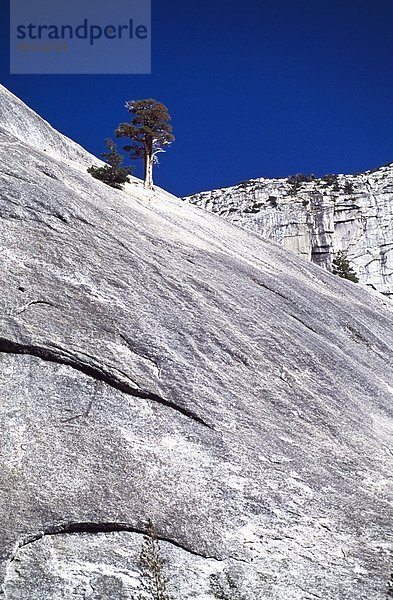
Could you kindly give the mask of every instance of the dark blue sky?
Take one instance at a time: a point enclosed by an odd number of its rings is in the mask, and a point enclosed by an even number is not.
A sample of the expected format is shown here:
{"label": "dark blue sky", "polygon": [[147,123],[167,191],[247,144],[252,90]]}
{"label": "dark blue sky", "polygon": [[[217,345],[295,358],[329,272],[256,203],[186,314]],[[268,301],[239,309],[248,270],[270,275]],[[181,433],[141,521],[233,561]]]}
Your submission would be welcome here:
{"label": "dark blue sky", "polygon": [[357,172],[393,161],[393,0],[244,0],[240,2],[153,0],[153,35],[152,75],[136,76],[73,76],[9,75],[7,29],[8,15],[1,19],[1,62],[2,82],[57,128],[98,156],[103,150],[103,138],[113,135],[114,128],[129,117],[123,105],[126,100],[154,97],[165,103],[171,112],[176,142],[162,158],[155,175],[156,183],[178,195],[234,184],[253,177],[278,177],[300,172],[322,175],[331,172]]}

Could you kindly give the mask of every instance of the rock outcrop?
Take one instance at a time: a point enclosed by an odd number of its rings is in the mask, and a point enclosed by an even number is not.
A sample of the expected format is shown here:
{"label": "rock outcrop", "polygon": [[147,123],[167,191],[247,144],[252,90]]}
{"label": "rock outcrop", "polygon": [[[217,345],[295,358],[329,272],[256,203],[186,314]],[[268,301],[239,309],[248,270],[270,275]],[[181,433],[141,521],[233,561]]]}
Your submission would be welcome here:
{"label": "rock outcrop", "polygon": [[393,315],[390,300],[337,277],[282,248],[161,191],[145,192],[135,180],[122,191],[113,190],[86,174],[86,164],[95,159],[56,133],[50,153],[42,147],[44,122],[2,88],[0,105],[12,107],[2,116],[0,140],[0,254],[1,258],[0,367],[0,586],[4,600],[133,599],[140,582],[138,558],[148,518],[156,525],[172,599],[301,600],[307,598],[385,600],[392,566],[393,360]]}
{"label": "rock outcrop", "polygon": [[330,175],[320,179],[316,179],[296,176],[288,179],[255,179],[232,187],[196,194],[187,198],[192,203],[214,212],[247,229],[257,232],[265,238],[275,241],[304,258],[330,270],[333,256],[340,250],[345,251],[361,282],[389,296],[393,296],[393,164],[357,175]]}

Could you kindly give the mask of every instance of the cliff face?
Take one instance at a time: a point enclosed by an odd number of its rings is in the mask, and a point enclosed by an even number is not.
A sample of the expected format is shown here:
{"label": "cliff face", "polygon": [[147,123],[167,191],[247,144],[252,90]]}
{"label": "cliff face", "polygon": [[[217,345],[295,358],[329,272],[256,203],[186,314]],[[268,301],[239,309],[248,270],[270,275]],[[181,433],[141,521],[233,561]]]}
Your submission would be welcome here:
{"label": "cliff face", "polygon": [[240,226],[258,233],[267,239],[275,241],[304,258],[330,270],[332,259],[339,250],[345,251],[361,282],[387,295],[393,295],[393,163],[378,169],[354,176],[348,175],[329,176],[325,178],[307,182],[298,182],[285,179],[256,179],[232,187],[196,194],[187,198],[192,203],[219,214]]}
{"label": "cliff face", "polygon": [[122,191],[113,190],[88,175],[85,166],[95,159],[50,128],[51,153],[41,132],[48,126],[12,95],[0,89],[0,103],[12,108],[3,115],[0,136],[0,281],[0,588],[4,600],[134,599],[140,584],[139,552],[149,517],[155,524],[173,600],[302,600],[306,598],[385,600],[392,566],[393,356],[393,314],[390,300],[320,269],[284,249],[159,190],[146,193],[135,179]]}

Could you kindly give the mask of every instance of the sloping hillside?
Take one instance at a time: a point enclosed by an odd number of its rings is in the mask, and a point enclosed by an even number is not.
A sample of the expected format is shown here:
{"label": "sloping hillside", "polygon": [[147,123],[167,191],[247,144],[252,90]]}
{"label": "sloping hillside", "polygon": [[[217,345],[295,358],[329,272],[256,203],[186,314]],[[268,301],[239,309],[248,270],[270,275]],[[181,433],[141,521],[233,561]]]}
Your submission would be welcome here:
{"label": "sloping hillside", "polygon": [[393,319],[390,301],[332,275],[276,245],[160,191],[146,192],[134,181],[123,191],[112,190],[85,173],[91,156],[51,129],[52,152],[42,149],[47,125],[8,92],[1,90],[0,105],[15,107],[3,113],[0,146],[0,254],[1,258],[0,367],[0,522],[0,580],[5,600],[132,599],[139,582],[138,558],[148,518],[156,525],[172,599],[295,600],[308,599],[385,600],[392,566],[392,437]]}

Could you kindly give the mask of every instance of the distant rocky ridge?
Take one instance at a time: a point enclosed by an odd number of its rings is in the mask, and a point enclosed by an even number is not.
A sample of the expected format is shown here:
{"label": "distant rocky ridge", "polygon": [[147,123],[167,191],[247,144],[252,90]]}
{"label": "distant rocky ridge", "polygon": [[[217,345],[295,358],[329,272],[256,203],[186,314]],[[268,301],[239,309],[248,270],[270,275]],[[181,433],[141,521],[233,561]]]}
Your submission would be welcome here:
{"label": "distant rocky ridge", "polygon": [[187,199],[192,203],[214,212],[247,229],[258,233],[267,239],[275,241],[304,258],[330,270],[333,256],[340,250],[345,251],[361,282],[389,296],[393,296],[393,163],[380,168],[356,175],[331,175],[321,179],[315,179],[297,176],[287,179],[254,179],[235,186],[191,195]]}

